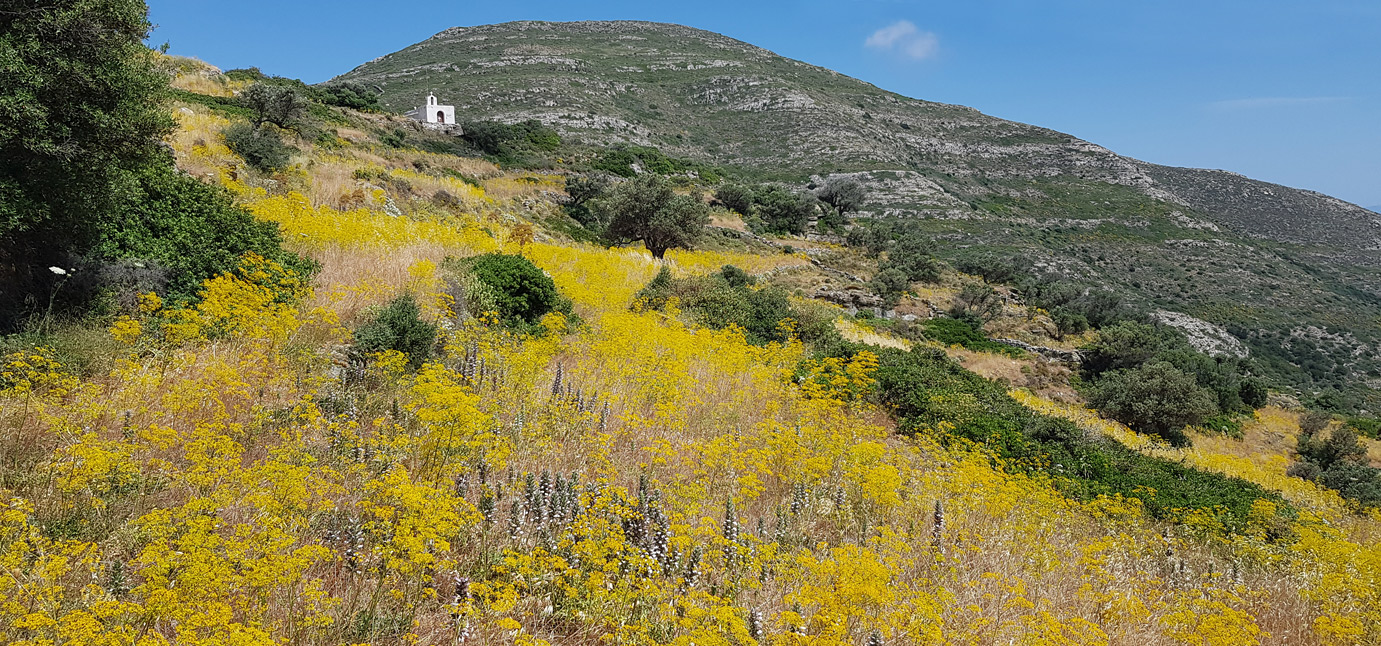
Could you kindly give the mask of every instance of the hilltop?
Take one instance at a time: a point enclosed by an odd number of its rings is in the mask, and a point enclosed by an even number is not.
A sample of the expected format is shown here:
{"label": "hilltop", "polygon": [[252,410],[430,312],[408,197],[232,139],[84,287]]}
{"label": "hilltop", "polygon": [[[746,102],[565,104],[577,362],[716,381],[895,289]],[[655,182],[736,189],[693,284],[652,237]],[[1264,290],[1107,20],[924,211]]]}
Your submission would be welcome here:
{"label": "hilltop", "polygon": [[1271,184],[1223,171],[1174,168],[1133,160],[1068,134],[988,116],[970,108],[914,99],[711,32],[676,25],[642,22],[513,23],[448,29],[420,43],[361,65],[336,79],[363,83],[382,91],[382,105],[403,112],[432,90],[454,103],[462,120],[541,121],[571,140],[598,147],[621,142],[656,147],[672,155],[718,164],[737,176],[800,183],[850,173],[872,188],[860,216],[916,219],[938,240],[946,261],[1000,258],[1030,272],[1057,275],[1105,285],[1150,308],[1179,312],[1222,326],[1247,344],[1268,369],[1309,396],[1323,396],[1376,410],[1381,371],[1381,215],[1325,195]]}

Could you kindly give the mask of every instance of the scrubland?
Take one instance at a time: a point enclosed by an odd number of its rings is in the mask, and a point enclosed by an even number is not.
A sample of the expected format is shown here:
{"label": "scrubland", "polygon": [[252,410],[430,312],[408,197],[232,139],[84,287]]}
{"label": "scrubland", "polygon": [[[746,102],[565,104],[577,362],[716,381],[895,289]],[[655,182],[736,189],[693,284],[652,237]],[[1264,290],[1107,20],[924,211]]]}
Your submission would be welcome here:
{"label": "scrubland", "polygon": [[[250,176],[217,138],[225,120],[188,105],[173,143],[183,169],[229,188],[257,217],[280,224],[289,245],[322,264],[309,281],[260,258],[246,256],[239,271],[206,282],[200,303],[181,307],[150,296],[108,330],[122,348],[108,374],[78,378],[41,351],[7,355],[0,366],[0,494],[0,635],[15,644],[962,644],[1357,644],[1381,642],[1381,515],[1353,510],[1337,494],[1285,474],[1295,413],[1275,408],[1259,410],[1243,441],[1198,435],[1193,449],[1170,449],[1066,402],[1024,389],[1012,393],[1024,404],[1146,452],[1259,483],[1290,505],[1259,500],[1245,529],[1230,532],[1210,509],[1153,520],[1135,498],[1071,500],[1048,478],[1013,468],[978,445],[897,436],[888,413],[867,402],[876,360],[817,359],[800,342],[749,345],[741,331],[700,329],[668,310],[640,310],[634,296],[660,269],[646,251],[564,242],[535,225],[552,178],[528,180],[480,162],[360,144],[307,152],[271,183]],[[459,317],[438,268],[445,259],[495,251],[522,254],[547,272],[575,306],[579,322],[549,314],[542,335],[519,335],[479,318]],[[442,357],[411,372],[396,352],[376,356],[362,372],[344,359],[351,332],[370,310],[411,291],[444,332]],[[755,274],[809,263],[799,255],[671,251],[666,262],[678,276],[707,274],[729,263]],[[417,169],[449,165],[481,179],[480,186]],[[403,182],[425,197],[443,190],[454,199],[443,205],[399,193]],[[857,326],[846,331],[858,341],[898,344]]]}

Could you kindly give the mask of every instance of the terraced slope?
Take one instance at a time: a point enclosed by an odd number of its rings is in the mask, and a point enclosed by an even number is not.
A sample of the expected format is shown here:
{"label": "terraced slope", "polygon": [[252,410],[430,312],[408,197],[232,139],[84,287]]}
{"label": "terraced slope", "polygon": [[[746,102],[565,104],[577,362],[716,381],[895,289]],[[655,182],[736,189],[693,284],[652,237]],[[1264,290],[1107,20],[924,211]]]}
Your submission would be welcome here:
{"label": "terraced slope", "polygon": [[1029,270],[1074,276],[1118,288],[1134,300],[1221,324],[1245,341],[1277,373],[1297,384],[1305,395],[1341,387],[1353,402],[1381,410],[1375,390],[1381,381],[1381,215],[1328,196],[1257,181],[1227,172],[1164,167],[1131,159],[1070,135],[988,116],[970,108],[914,99],[720,35],[679,25],[639,22],[517,23],[449,29],[423,42],[357,67],[339,78],[379,87],[385,106],[403,112],[432,90],[456,106],[459,119],[542,120],[570,139],[597,146],[621,141],[656,146],[672,154],[721,164],[746,175],[798,182],[835,173],[856,173],[874,188],[865,215],[921,218],[951,257],[983,251],[1014,258]]}

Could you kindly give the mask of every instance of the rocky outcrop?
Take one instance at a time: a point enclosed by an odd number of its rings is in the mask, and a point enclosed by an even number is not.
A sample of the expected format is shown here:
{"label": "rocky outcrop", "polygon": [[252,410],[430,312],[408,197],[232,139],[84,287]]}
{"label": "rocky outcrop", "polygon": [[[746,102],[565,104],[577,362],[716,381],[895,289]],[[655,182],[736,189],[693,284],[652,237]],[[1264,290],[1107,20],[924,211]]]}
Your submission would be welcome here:
{"label": "rocky outcrop", "polygon": [[1245,359],[1250,354],[1248,348],[1238,339],[1221,327],[1186,314],[1164,310],[1159,310],[1151,314],[1152,318],[1183,333],[1193,347],[1212,356],[1228,356]]}
{"label": "rocky outcrop", "polygon": [[885,300],[869,291],[860,289],[839,289],[819,288],[812,294],[812,298],[823,300],[846,307],[873,309],[882,308]]}
{"label": "rocky outcrop", "polygon": [[1084,360],[1083,351],[1040,346],[1013,339],[995,338],[992,341],[1020,349],[1053,360],[1071,363],[1080,363]]}

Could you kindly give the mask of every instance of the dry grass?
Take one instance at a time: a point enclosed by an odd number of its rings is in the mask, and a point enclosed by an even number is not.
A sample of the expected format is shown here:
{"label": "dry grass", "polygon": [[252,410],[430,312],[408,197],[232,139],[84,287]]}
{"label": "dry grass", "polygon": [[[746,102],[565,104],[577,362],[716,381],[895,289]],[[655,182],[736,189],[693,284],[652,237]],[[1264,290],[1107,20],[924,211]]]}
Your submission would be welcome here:
{"label": "dry grass", "polygon": [[713,226],[733,229],[739,231],[748,232],[747,226],[740,215],[734,212],[720,208],[711,211],[710,224]]}
{"label": "dry grass", "polygon": [[909,341],[897,338],[875,330],[861,326],[842,317],[835,320],[835,325],[843,337],[848,341],[904,350],[909,350],[912,345]]}

